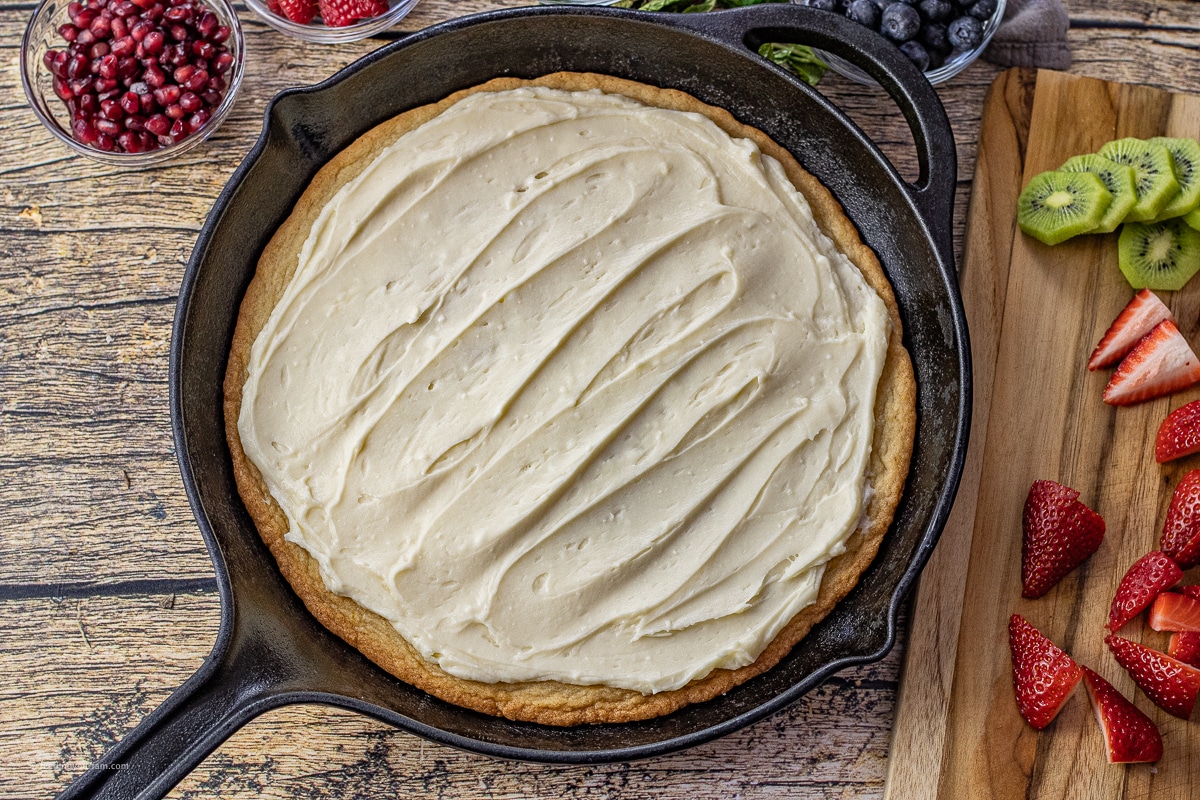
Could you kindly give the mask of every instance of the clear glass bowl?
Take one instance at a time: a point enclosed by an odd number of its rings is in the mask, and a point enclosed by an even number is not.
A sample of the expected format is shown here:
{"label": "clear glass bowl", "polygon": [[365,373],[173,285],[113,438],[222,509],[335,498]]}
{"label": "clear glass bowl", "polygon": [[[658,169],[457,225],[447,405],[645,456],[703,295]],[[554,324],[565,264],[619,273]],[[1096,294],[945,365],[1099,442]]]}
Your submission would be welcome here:
{"label": "clear glass bowl", "polygon": [[[997,0],[997,6],[994,12],[983,27],[983,38],[979,46],[969,51],[965,51],[955,54],[939,67],[925,71],[925,76],[932,85],[943,83],[959,73],[977,59],[990,42],[1003,19],[1006,4],[1006,0]],[[843,76],[863,85],[877,85],[876,81],[855,65],[837,56],[821,50],[814,50],[820,58],[826,62],[832,70]],[[791,0],[796,4],[801,0]]]}
{"label": "clear glass bowl", "polygon": [[244,74],[245,52],[242,29],[232,6],[225,0],[203,0],[204,4],[216,15],[222,24],[230,27],[231,33],[225,44],[235,60],[225,75],[227,83],[225,96],[219,106],[211,112],[209,121],[199,130],[175,144],[144,153],[131,153],[101,150],[78,141],[71,134],[71,120],[66,104],[54,94],[51,73],[42,61],[47,50],[64,48],[68,45],[57,32],[60,26],[70,21],[67,12],[68,0],[43,0],[30,19],[22,41],[21,66],[22,84],[27,98],[39,120],[57,138],[76,152],[105,163],[132,167],[156,165],[194,149],[218,129],[233,107]]}
{"label": "clear glass bowl", "polygon": [[392,27],[411,12],[419,0],[389,0],[389,10],[381,15],[342,27],[330,27],[315,21],[309,24],[303,24],[292,21],[283,16],[273,13],[263,0],[244,0],[246,5],[250,9],[269,26],[281,32],[308,42],[330,44],[353,42],[381,32]]}

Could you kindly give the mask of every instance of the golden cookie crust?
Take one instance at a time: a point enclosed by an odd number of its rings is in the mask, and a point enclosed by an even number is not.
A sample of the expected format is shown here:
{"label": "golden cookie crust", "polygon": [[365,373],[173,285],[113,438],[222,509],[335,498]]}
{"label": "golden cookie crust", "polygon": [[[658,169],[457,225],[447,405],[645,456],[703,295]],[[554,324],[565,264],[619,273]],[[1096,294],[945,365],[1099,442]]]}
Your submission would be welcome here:
{"label": "golden cookie crust", "polygon": [[[239,492],[263,539],[290,585],[320,622],[389,673],[445,701],[488,714],[554,726],[628,722],[656,717],[717,696],[776,665],[853,587],[874,558],[900,499],[908,470],[914,437],[916,388],[911,362],[901,342],[901,323],[893,292],[874,253],[865,245],[833,196],[786,151],[762,132],[738,122],[728,111],[705,104],[685,93],[599,74],[562,72],[531,80],[501,78],[452,94],[441,102],[409,110],[367,132],[322,168],[264,250],[240,308],[224,382],[226,431]],[[817,225],[858,268],[886,304],[891,321],[889,346],[876,400],[874,441],[869,474],[874,493],[867,510],[869,525],[847,539],[845,552],[827,564],[816,602],[798,613],[752,664],[733,670],[717,669],[681,688],[648,695],[632,690],[598,685],[582,686],[550,681],[490,684],[453,677],[423,658],[385,619],[325,587],[316,561],[300,546],[284,539],[289,523],[242,449],[237,425],[250,348],[294,274],[299,252],[317,215],[340,187],[356,177],[385,147],[471,93],[509,90],[524,86],[540,86],[569,91],[597,90],[624,95],[651,106],[704,114],[733,137],[750,139],[781,163],[791,181],[810,203]]]}

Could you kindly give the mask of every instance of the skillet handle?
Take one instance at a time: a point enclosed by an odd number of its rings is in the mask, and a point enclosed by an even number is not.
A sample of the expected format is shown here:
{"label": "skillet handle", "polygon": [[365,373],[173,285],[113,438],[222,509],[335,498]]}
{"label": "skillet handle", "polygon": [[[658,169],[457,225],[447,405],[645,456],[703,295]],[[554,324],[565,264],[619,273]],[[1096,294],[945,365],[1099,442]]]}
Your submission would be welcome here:
{"label": "skillet handle", "polygon": [[59,795],[57,800],[81,800],[85,798],[112,800],[150,800],[164,797],[185,776],[244,724],[265,711],[287,702],[256,678],[255,671],[238,673],[239,665],[214,660],[210,660],[132,731],[94,763]]}
{"label": "skillet handle", "polygon": [[950,275],[954,275],[952,224],[957,175],[957,161],[954,135],[940,99],[923,74],[892,44],[878,34],[839,15],[789,3],[771,3],[709,13],[656,15],[663,22],[697,32],[731,46],[756,50],[763,42],[783,42],[810,45],[850,61],[874,78],[900,108],[914,136],[919,163],[919,177],[915,183],[906,183],[907,191],[938,248]]}

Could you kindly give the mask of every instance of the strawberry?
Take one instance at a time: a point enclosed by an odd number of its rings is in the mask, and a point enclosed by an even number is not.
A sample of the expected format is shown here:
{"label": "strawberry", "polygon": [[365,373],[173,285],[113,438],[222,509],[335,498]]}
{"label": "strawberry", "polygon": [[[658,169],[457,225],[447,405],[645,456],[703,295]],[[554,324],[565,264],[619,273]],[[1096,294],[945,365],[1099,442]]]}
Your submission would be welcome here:
{"label": "strawberry", "polygon": [[1109,763],[1145,763],[1158,761],[1163,755],[1163,744],[1160,732],[1152,720],[1103,678],[1087,667],[1081,667],[1088,695],[1104,737]]}
{"label": "strawberry", "polygon": [[1110,618],[1107,626],[1113,633],[1151,604],[1159,594],[1176,585],[1182,578],[1182,571],[1170,557],[1159,551],[1153,551],[1140,559],[1131,566],[1122,579],[1110,607]]}
{"label": "strawberry", "polygon": [[1104,639],[1117,661],[1130,675],[1138,686],[1158,707],[1171,714],[1185,720],[1189,718],[1200,690],[1200,670],[1167,655],[1121,637],[1110,635]]}
{"label": "strawberry", "polygon": [[1156,439],[1155,452],[1156,462],[1162,463],[1195,453],[1200,452],[1200,399],[1184,405],[1169,414],[1160,426]]}
{"label": "strawberry", "polygon": [[1119,406],[1130,405],[1180,390],[1200,381],[1200,362],[1172,320],[1163,320],[1153,330],[1140,340],[1120,364],[1103,392],[1104,403]]}
{"label": "strawberry", "polygon": [[388,11],[389,5],[383,0],[317,0],[320,11],[324,24],[330,27],[345,27],[359,20],[372,18]]}
{"label": "strawberry", "polygon": [[1187,568],[1200,563],[1200,470],[1193,470],[1185,475],[1174,491],[1166,515],[1162,534],[1160,538],[1160,548],[1166,553],[1172,556],[1181,567]]}
{"label": "strawberry", "polygon": [[1155,631],[1200,632],[1200,601],[1176,592],[1163,592],[1154,600],[1148,619],[1149,626]]}
{"label": "strawberry", "polygon": [[1038,480],[1032,485],[1024,507],[1023,520],[1022,573],[1023,596],[1031,599],[1041,597],[1099,547],[1105,531],[1105,523],[1101,517],[1078,500],[1079,492],[1050,480]]}
{"label": "strawberry", "polygon": [[1200,600],[1200,585],[1187,585],[1183,586],[1179,586],[1175,587],[1175,590],[1184,594],[1194,599]]}
{"label": "strawberry", "polygon": [[1035,729],[1043,729],[1054,719],[1082,678],[1082,673],[1075,661],[1017,613],[1010,618],[1009,635],[1013,669],[1013,682],[1018,708],[1023,718]]}
{"label": "strawberry", "polygon": [[1200,633],[1188,631],[1173,633],[1170,638],[1167,654],[1177,660],[1195,667],[1200,667]]}
{"label": "strawberry", "polygon": [[275,6],[270,10],[294,22],[301,24],[307,24],[311,22],[317,11],[317,5],[315,0],[268,0]]}
{"label": "strawberry", "polygon": [[1115,364],[1131,350],[1141,338],[1151,331],[1160,321],[1174,319],[1170,311],[1155,294],[1148,289],[1143,289],[1134,296],[1109,327],[1092,354],[1088,362],[1088,370],[1095,370]]}

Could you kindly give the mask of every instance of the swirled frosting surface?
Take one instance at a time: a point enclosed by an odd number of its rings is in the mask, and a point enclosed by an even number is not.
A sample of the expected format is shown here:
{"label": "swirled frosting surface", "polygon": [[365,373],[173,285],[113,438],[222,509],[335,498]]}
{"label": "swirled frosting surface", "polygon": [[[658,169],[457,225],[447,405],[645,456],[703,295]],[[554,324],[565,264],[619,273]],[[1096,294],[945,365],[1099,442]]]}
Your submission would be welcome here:
{"label": "swirled frosting surface", "polygon": [[291,524],[288,536],[316,558],[326,586],[386,618],[423,656],[454,676],[490,682],[550,679],[655,692],[679,687],[713,670],[750,664],[796,613],[815,600],[825,565],[863,520],[876,391],[888,348],[886,308],[855,267],[816,229],[809,207],[777,162],[700,115],[650,107],[620,96],[526,88],[471,95],[393,143],[323,208],[300,252],[296,273],[253,345],[238,426],[243,447]]}

